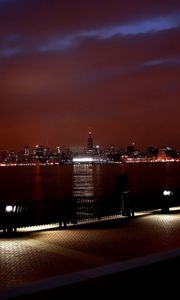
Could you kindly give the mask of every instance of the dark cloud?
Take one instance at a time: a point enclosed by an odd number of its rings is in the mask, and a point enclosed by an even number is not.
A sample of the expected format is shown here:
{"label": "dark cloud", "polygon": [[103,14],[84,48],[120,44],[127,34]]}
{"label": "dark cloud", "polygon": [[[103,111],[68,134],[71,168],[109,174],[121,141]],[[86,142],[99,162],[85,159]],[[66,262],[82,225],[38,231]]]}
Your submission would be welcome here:
{"label": "dark cloud", "polygon": [[89,1],[83,0],[77,1],[69,0],[60,0],[62,1],[55,0],[51,1],[47,0],[17,0],[16,4],[6,10],[1,9],[0,16],[1,24],[6,26],[0,26],[2,33],[8,33],[14,31],[21,33],[31,34],[39,36],[46,36],[51,33],[55,34],[58,33],[66,33],[93,28],[104,26],[110,26],[114,24],[128,23],[144,19],[172,14],[180,9],[179,1],[139,1],[114,1],[98,0],[100,1],[93,0]]}

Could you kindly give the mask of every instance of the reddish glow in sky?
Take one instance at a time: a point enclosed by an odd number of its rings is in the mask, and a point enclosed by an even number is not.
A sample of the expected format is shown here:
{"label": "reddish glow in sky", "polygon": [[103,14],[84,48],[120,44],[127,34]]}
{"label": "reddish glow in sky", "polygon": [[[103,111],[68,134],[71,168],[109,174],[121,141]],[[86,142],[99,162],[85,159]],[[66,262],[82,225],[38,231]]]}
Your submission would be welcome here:
{"label": "reddish glow in sky", "polygon": [[138,148],[144,148],[151,144],[159,147],[168,145],[180,150],[180,1],[156,1],[76,0],[0,0],[0,100],[0,149],[19,149],[27,145],[44,144],[53,147],[59,145],[63,147],[78,147],[83,146],[87,143],[88,130],[92,131],[95,143],[106,148],[112,144],[116,147],[125,147],[134,141]]}

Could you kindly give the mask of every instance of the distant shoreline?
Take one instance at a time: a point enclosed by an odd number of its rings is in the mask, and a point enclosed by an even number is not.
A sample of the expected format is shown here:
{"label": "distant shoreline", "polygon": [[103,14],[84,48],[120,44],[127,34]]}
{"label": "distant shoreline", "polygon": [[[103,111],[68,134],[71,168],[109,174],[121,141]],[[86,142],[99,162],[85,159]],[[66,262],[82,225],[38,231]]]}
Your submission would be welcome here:
{"label": "distant shoreline", "polygon": [[72,162],[48,163],[8,163],[0,163],[0,167],[22,167],[26,166],[30,167],[43,166],[52,166],[77,165],[101,165],[124,164],[141,164],[163,163],[180,163],[180,160],[140,160],[129,160],[127,161],[123,161],[111,162],[113,161],[107,162]]}

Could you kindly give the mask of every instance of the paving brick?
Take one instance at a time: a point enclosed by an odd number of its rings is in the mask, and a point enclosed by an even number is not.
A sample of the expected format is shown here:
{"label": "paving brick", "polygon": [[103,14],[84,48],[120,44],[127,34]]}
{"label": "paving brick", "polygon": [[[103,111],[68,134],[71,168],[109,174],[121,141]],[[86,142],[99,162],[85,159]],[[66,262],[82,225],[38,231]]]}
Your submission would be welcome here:
{"label": "paving brick", "polygon": [[59,275],[68,274],[78,271],[92,268],[99,266],[107,265],[126,260],[162,251],[180,248],[180,212],[178,211],[163,215],[155,213],[142,216],[136,216],[132,219],[126,218],[121,218],[114,220],[104,221],[83,225],[70,226],[63,230],[55,229],[37,231],[25,232],[18,230],[17,235],[10,237],[6,237],[0,231],[0,289],[12,287]]}

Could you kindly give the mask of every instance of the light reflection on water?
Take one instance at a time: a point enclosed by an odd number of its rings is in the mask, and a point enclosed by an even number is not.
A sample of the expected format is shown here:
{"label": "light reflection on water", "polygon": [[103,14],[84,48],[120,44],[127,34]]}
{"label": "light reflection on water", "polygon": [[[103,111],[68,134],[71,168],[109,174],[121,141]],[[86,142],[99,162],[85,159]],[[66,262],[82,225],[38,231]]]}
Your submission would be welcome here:
{"label": "light reflection on water", "polygon": [[44,196],[44,194],[42,182],[42,178],[41,169],[40,165],[36,165],[35,167],[34,180],[34,186],[33,184],[34,190],[34,199],[37,200],[43,200]]}
{"label": "light reflection on water", "polygon": [[93,166],[90,164],[78,164],[73,166],[73,186],[72,188],[73,192],[73,196],[77,197],[80,196],[85,196],[90,197],[94,195],[94,191],[93,172]]}

